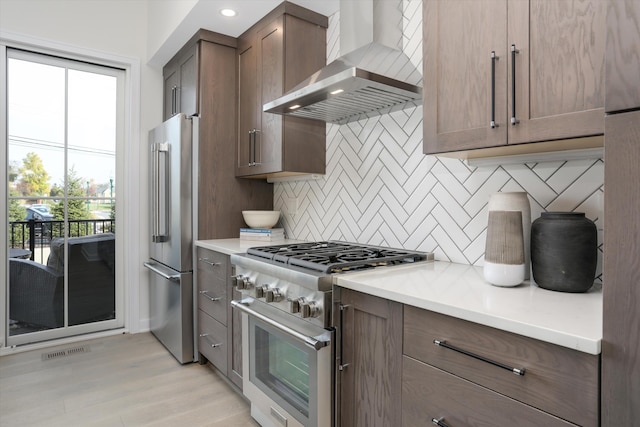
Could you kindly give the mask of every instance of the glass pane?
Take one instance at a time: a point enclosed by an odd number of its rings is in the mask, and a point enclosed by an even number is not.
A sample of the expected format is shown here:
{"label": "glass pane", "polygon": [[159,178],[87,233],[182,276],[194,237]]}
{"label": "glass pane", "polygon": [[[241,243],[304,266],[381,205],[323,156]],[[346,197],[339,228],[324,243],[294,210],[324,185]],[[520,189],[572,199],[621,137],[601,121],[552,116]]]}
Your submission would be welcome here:
{"label": "glass pane", "polygon": [[110,197],[110,181],[115,175],[116,127],[116,78],[82,71],[69,70],[69,118],[68,155],[69,167],[77,172],[77,176],[85,180],[84,184],[89,183],[88,192],[84,193],[90,197]]}
{"label": "glass pane", "polygon": [[39,204],[43,197],[48,197],[56,183],[61,183],[64,171],[64,154],[65,72],[63,68],[10,58],[8,62],[8,157],[10,173],[9,182],[9,196],[27,196],[29,202]]}
{"label": "glass pane", "polygon": [[255,336],[256,366],[255,376],[269,388],[306,416],[309,416],[309,392],[310,378],[309,353],[298,347],[289,340],[256,326]]}
{"label": "glass pane", "polygon": [[68,81],[68,149],[67,154],[69,169],[67,179],[69,241],[68,277],[69,297],[69,326],[115,318],[115,238],[111,218],[111,214],[115,169],[116,129],[116,78],[78,70],[69,70]]}

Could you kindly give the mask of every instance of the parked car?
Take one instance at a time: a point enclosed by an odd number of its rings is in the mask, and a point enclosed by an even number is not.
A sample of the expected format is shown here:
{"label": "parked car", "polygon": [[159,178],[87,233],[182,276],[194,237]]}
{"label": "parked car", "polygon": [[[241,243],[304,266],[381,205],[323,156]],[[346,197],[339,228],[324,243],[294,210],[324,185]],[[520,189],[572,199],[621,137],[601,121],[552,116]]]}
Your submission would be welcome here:
{"label": "parked car", "polygon": [[30,207],[30,208],[46,214],[51,214],[49,205],[43,204],[32,204]]}
{"label": "parked car", "polygon": [[27,221],[31,220],[35,220],[36,222],[34,229],[36,234],[41,236],[47,233],[50,229],[47,225],[42,222],[49,221],[53,220],[53,215],[48,212],[44,212],[32,206],[26,209],[27,212],[25,219]]}

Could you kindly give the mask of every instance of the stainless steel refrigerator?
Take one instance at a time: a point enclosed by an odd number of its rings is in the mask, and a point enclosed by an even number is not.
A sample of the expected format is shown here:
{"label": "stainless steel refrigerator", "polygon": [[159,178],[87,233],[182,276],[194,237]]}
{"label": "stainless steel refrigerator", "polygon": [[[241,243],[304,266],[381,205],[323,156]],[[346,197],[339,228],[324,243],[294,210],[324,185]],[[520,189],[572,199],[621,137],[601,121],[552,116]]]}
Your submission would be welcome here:
{"label": "stainless steel refrigerator", "polygon": [[194,205],[193,201],[195,168],[198,163],[194,160],[197,144],[197,132],[198,118],[177,114],[149,132],[149,138],[151,162],[150,167],[150,224],[151,228],[150,259],[143,264],[150,270],[149,290],[150,330],[157,338],[175,357],[181,364],[195,361],[194,319],[193,254],[194,222]]}

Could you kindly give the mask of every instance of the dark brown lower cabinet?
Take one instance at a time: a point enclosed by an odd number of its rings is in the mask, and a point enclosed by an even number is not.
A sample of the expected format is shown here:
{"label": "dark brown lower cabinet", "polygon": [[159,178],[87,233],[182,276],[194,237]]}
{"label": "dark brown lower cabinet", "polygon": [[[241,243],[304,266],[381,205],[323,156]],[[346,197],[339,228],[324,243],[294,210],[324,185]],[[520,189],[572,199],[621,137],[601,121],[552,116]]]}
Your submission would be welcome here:
{"label": "dark brown lower cabinet", "polygon": [[341,301],[343,317],[341,366],[348,365],[340,371],[340,421],[342,427],[380,427],[401,425],[401,414],[402,332],[402,323],[403,309],[402,304],[347,289],[341,289]]}
{"label": "dark brown lower cabinet", "polygon": [[334,320],[341,334],[338,340],[338,403],[339,419],[341,427],[374,426],[420,426],[436,424],[451,427],[576,426],[599,427],[600,357],[460,319],[343,288],[335,290]]}
{"label": "dark brown lower cabinet", "polygon": [[238,387],[242,390],[242,369],[241,322],[240,317],[230,305],[230,300],[237,297],[237,292],[232,286],[231,278],[233,270],[229,255],[199,247],[197,249],[196,272],[198,291],[197,307],[198,313],[198,345],[199,359],[201,363],[209,362]]}

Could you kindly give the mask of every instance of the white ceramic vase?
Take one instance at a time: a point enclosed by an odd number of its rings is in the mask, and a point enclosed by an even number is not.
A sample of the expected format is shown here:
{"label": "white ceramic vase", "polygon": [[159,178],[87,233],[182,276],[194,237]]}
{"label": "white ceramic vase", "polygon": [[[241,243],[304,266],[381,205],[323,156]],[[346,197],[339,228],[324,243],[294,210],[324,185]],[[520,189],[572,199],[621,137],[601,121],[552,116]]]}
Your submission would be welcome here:
{"label": "white ceramic vase", "polygon": [[531,211],[529,199],[526,192],[499,192],[491,195],[488,204],[488,212],[495,211],[516,211],[521,212],[522,222],[522,227],[524,251],[525,275],[525,279],[530,279],[530,247],[531,225]]}

